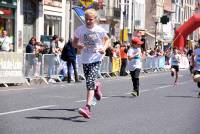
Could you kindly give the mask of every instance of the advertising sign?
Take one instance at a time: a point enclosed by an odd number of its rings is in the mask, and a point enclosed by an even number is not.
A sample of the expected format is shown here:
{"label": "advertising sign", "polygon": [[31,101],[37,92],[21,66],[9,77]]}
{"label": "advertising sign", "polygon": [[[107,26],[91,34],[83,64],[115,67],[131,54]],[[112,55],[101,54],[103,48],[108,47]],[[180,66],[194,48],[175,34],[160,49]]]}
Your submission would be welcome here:
{"label": "advertising sign", "polygon": [[23,75],[23,55],[22,53],[8,52],[10,53],[6,52],[1,52],[0,55],[0,83],[21,83],[25,82],[25,79]]}
{"label": "advertising sign", "polygon": [[91,5],[93,4],[94,0],[80,0],[80,3],[86,8],[87,8]]}

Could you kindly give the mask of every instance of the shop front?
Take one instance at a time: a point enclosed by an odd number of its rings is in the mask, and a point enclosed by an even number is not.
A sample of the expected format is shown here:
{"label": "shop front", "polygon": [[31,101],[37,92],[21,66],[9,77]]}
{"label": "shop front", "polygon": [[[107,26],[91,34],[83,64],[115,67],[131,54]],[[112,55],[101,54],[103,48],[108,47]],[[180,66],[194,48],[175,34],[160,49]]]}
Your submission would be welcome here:
{"label": "shop front", "polygon": [[8,32],[8,36],[11,38],[13,46],[13,51],[15,52],[0,52],[0,84],[2,84],[6,86],[8,86],[8,83],[25,83],[25,79],[23,75],[23,53],[19,52],[18,51],[19,45],[20,43],[19,38],[21,41],[21,36],[17,36],[21,34],[17,34],[22,32],[19,32],[19,30],[20,25],[18,23],[22,22],[21,21],[20,16],[17,14],[20,14],[18,8],[20,4],[20,0],[0,0],[0,37],[1,35],[3,30],[5,30]]}
{"label": "shop front", "polygon": [[[15,36],[15,21],[16,17],[15,14],[17,6],[17,0],[0,0],[0,37],[1,35],[3,30],[6,30],[8,33],[8,35],[12,40],[14,46],[14,48],[16,44],[14,44]],[[15,50],[15,49],[16,48],[12,49]]]}

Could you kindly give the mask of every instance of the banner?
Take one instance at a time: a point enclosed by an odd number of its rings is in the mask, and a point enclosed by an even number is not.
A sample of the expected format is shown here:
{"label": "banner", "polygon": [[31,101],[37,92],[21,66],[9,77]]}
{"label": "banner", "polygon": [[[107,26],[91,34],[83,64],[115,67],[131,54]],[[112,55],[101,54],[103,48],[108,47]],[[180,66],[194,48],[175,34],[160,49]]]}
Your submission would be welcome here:
{"label": "banner", "polygon": [[128,41],[128,29],[126,28],[127,29],[122,29],[120,32],[120,41]]}
{"label": "banner", "polygon": [[87,8],[91,5],[93,4],[94,0],[80,0],[80,3],[86,8]]}
{"label": "banner", "polygon": [[121,63],[120,62],[120,58],[112,58],[112,71],[113,73],[121,71],[120,70]]}
{"label": "banner", "polygon": [[25,79],[23,73],[23,55],[22,53],[10,52],[1,52],[0,55],[0,83],[21,83],[25,82]]}

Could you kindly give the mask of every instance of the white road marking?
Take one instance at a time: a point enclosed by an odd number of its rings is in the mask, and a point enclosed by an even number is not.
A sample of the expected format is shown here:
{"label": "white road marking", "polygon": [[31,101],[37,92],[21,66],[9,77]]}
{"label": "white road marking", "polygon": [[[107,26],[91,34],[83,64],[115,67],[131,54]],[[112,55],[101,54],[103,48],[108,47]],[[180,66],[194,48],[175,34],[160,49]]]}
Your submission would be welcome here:
{"label": "white road marking", "polygon": [[48,105],[44,106],[36,107],[25,109],[19,110],[6,112],[2,113],[0,113],[0,116],[11,114],[22,112],[28,111],[35,110],[43,108],[47,108],[56,106],[58,105]]}
{"label": "white road marking", "polygon": [[19,88],[17,89],[3,89],[1,90],[0,88],[0,92],[15,91],[26,90],[35,89],[33,88]]}

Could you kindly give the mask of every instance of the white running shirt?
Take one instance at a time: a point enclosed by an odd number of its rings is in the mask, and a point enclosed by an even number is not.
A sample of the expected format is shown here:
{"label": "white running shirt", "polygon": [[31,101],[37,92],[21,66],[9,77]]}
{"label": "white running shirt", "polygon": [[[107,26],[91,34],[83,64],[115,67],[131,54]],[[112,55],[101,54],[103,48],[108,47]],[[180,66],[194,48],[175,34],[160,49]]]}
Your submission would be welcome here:
{"label": "white running shirt", "polygon": [[103,38],[107,35],[106,31],[102,28],[100,26],[96,25],[92,28],[90,29],[85,26],[85,25],[83,25],[79,27],[75,30],[75,37],[79,39],[79,43],[84,46],[83,50],[81,52],[81,62],[86,64],[88,63],[92,63],[103,60],[104,54],[100,54],[97,50],[100,48],[103,48]]}
{"label": "white running shirt", "polygon": [[200,71],[200,48],[198,48],[194,50],[194,55],[195,55],[194,59],[195,65],[193,70]]}
{"label": "white running shirt", "polygon": [[[134,58],[129,61],[128,62],[128,69],[131,71],[133,71],[137,68],[141,69],[142,65],[141,60],[141,55],[136,55]],[[141,53],[141,49],[140,48],[136,48],[130,47],[128,51],[127,55],[132,57],[134,53],[138,52]]]}

